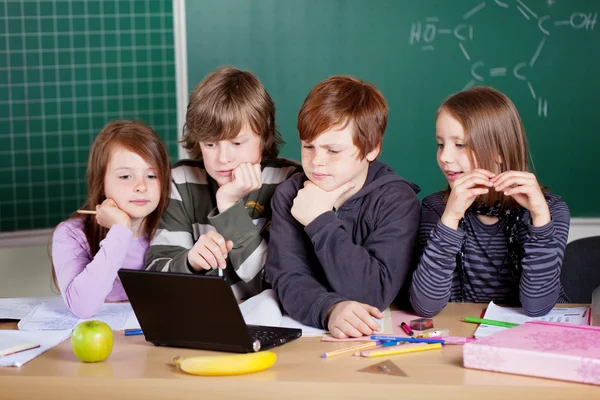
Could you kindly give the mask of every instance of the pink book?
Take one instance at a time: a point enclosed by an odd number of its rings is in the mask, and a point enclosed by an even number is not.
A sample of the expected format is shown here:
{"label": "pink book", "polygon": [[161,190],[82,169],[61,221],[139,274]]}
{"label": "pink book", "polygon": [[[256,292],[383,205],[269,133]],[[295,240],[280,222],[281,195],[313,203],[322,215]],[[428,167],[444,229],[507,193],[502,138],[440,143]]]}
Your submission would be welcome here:
{"label": "pink book", "polygon": [[465,344],[463,348],[463,359],[464,367],[469,368],[570,381],[600,385],[600,327],[565,324],[540,321],[532,321]]}

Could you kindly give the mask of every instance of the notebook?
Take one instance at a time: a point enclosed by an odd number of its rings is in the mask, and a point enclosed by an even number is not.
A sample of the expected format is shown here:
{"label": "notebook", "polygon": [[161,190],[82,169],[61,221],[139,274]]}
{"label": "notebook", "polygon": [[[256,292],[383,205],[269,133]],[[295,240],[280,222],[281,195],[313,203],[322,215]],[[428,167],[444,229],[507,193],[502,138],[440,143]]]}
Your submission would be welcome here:
{"label": "notebook", "polygon": [[283,344],[300,337],[303,332],[299,329],[247,325],[240,311],[237,301],[229,284],[225,277],[188,274],[127,270],[121,269],[118,273],[122,283],[146,340],[158,346],[178,347],[244,353],[268,349]]}
{"label": "notebook", "polygon": [[594,327],[542,321],[531,321],[519,326],[505,330],[475,341],[466,343],[463,348],[463,367],[470,368],[579,382],[600,385],[600,327]]}
{"label": "notebook", "polygon": [[0,357],[5,356],[27,350],[39,347],[40,345],[31,341],[15,338],[10,337],[0,336]]}
{"label": "notebook", "polygon": [[[589,325],[590,313],[590,306],[572,307],[565,307],[555,306],[552,310],[542,317],[530,317],[525,314],[522,308],[518,307],[500,307],[492,301],[488,305],[483,319],[495,320],[523,324],[530,321],[545,321],[557,323],[563,323],[579,325]],[[482,338],[510,328],[480,324],[474,333],[474,338]]]}

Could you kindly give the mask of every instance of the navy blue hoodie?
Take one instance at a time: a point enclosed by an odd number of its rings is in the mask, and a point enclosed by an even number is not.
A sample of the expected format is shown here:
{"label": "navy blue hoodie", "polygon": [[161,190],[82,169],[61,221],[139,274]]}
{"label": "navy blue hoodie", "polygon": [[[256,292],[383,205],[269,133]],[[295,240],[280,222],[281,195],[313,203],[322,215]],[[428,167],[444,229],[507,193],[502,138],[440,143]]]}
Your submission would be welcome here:
{"label": "navy blue hoodie", "polygon": [[368,304],[382,310],[388,307],[397,295],[409,272],[419,225],[420,205],[417,195],[419,188],[396,174],[386,164],[376,161],[370,165],[365,183],[361,190],[346,201],[340,209],[323,213],[305,227],[291,215],[293,201],[307,177],[304,173],[296,174],[279,185],[272,199],[272,216],[267,259],[265,269],[268,280],[272,285],[286,313],[303,324],[326,329],[329,310],[338,302],[350,300]]}

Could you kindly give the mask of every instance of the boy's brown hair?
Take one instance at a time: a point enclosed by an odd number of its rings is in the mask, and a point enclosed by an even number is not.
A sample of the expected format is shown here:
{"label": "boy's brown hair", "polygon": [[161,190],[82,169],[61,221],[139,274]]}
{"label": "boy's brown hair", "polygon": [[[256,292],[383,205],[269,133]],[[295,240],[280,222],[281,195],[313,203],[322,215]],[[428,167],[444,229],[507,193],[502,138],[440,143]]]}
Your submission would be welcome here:
{"label": "boy's brown hair", "polygon": [[261,137],[263,159],[276,158],[283,141],[275,126],[275,106],[273,100],[257,78],[252,73],[231,67],[222,67],[207,75],[194,89],[190,95],[183,135],[181,142],[193,159],[202,159],[199,142],[210,142],[234,139],[238,134],[246,122],[254,132]]}
{"label": "boy's brown hair", "polygon": [[[513,102],[504,94],[490,87],[479,86],[456,93],[450,97],[438,108],[437,115],[445,111],[461,124],[465,133],[465,148],[468,152],[472,165],[494,172],[499,173],[511,170],[529,172],[529,153],[527,141],[521,118]],[[510,197],[491,189],[488,194],[479,197],[477,201],[484,204],[493,205],[500,201],[501,208],[507,207],[512,208],[518,204]]]}
{"label": "boy's brown hair", "polygon": [[364,159],[368,153],[380,147],[387,124],[388,106],[381,92],[374,85],[349,76],[332,76],[316,85],[307,96],[300,110],[297,123],[300,139],[307,142],[312,142],[321,134],[333,128],[343,129],[352,123],[353,143],[359,150],[359,158]]}

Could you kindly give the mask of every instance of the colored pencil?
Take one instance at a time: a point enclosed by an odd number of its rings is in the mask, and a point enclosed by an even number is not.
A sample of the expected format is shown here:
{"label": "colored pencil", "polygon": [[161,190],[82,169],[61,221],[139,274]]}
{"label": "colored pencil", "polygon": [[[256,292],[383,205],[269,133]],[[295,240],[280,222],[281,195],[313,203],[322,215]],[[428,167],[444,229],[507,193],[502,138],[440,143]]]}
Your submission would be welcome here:
{"label": "colored pencil", "polygon": [[514,327],[519,325],[521,324],[515,323],[502,321],[479,318],[468,316],[467,316],[462,319],[462,321],[472,323],[476,323],[488,325],[492,326],[496,326],[509,328]]}
{"label": "colored pencil", "polygon": [[350,353],[357,351],[369,349],[374,348],[378,345],[378,342],[372,341],[373,342],[364,343],[357,345],[324,353],[322,353],[321,358],[328,358],[339,355]]}
{"label": "colored pencil", "polygon": [[439,349],[442,348],[442,344],[438,343],[433,344],[426,344],[414,346],[398,346],[394,348],[390,348],[381,350],[377,350],[361,352],[361,357],[376,357],[401,354]]}
{"label": "colored pencil", "polygon": [[372,340],[391,341],[399,342],[420,343],[434,344],[436,343],[440,344],[444,344],[444,340],[440,339],[418,338],[407,337],[391,336],[386,336],[374,335],[370,337]]}

